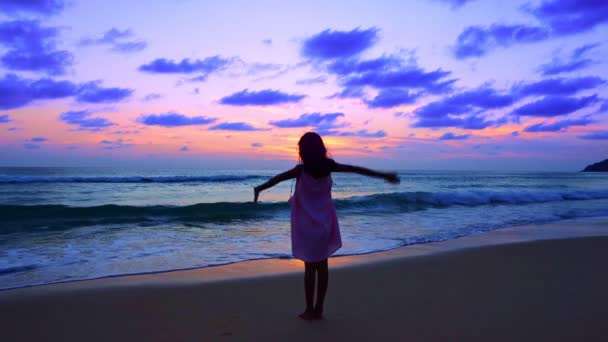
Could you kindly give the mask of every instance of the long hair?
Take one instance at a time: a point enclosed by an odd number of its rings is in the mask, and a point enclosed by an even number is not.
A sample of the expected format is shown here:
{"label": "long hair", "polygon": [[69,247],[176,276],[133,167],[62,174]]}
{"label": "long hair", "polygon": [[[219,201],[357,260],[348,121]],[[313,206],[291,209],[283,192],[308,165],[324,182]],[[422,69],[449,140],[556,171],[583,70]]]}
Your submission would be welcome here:
{"label": "long hair", "polygon": [[315,178],[321,178],[330,174],[332,161],[327,154],[327,150],[320,135],[314,132],[306,132],[300,139],[298,143],[299,150],[299,154],[304,170]]}

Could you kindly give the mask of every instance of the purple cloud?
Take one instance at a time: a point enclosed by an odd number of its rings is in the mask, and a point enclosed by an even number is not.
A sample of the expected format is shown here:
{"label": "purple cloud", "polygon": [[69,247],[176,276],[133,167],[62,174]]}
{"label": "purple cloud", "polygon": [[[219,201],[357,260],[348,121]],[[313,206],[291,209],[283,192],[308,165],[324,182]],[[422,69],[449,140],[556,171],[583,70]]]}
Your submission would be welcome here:
{"label": "purple cloud", "polygon": [[178,150],[181,152],[185,152],[189,151],[189,148],[187,146],[183,146]]}
{"label": "purple cloud", "polygon": [[219,130],[240,131],[257,131],[262,129],[256,128],[247,123],[241,122],[225,122],[227,123],[223,123],[210,127],[209,130]]}
{"label": "purple cloud", "polygon": [[0,115],[0,123],[6,123],[11,122],[10,116],[7,114],[2,114],[4,115]]}
{"label": "purple cloud", "polygon": [[312,59],[325,60],[355,56],[375,44],[378,39],[378,29],[373,27],[365,30],[357,28],[350,31],[333,31],[328,29],[317,34],[305,40],[302,47],[301,54],[304,56]]}
{"label": "purple cloud", "polygon": [[448,132],[439,137],[439,140],[465,140],[469,138],[471,134],[455,135],[455,134],[451,132]]}
{"label": "purple cloud", "polygon": [[599,100],[596,94],[590,96],[577,98],[573,97],[548,96],[537,101],[526,104],[514,110],[512,113],[523,116],[533,116],[550,117],[568,114],[576,111],[598,102]]}
{"label": "purple cloud", "polygon": [[169,113],[155,114],[144,114],[140,116],[136,121],[140,123],[146,125],[152,125],[166,127],[175,127],[195,125],[206,125],[217,121],[217,118],[212,118],[201,116],[189,117],[179,113],[167,112]]}
{"label": "purple cloud", "polygon": [[111,51],[126,53],[138,52],[146,48],[147,44],[145,41],[141,40],[123,41],[130,38],[134,35],[130,29],[122,30],[112,28],[106,32],[99,38],[85,38],[80,40],[79,45],[81,46],[102,45],[106,45],[110,46]]}
{"label": "purple cloud", "polygon": [[275,121],[270,121],[269,124],[281,128],[306,127],[313,127],[317,130],[329,130],[337,128],[345,127],[348,125],[344,123],[339,123],[335,122],[340,118],[345,116],[343,113],[338,112],[336,113],[327,113],[323,114],[319,113],[313,113],[303,114],[295,119],[287,119]]}
{"label": "purple cloud", "polygon": [[22,107],[29,104],[34,101],[39,100],[64,98],[76,95],[78,87],[73,83],[66,81],[55,81],[45,78],[34,80],[24,79],[14,74],[6,74],[0,81],[0,109],[10,109]]}
{"label": "purple cloud", "polygon": [[529,4],[524,6],[525,11],[536,17],[542,25],[536,26],[517,24],[513,25],[499,24],[494,24],[488,27],[476,26],[469,26],[459,35],[453,53],[456,58],[461,59],[472,57],[479,57],[498,47],[507,47],[517,44],[539,42],[547,39],[585,32],[608,21],[608,2],[600,0],[543,0],[536,6]]}
{"label": "purple cloud", "polygon": [[485,109],[492,109],[501,108],[512,105],[518,99],[510,94],[501,94],[492,88],[485,86],[478,88],[448,97],[444,102],[450,105],[467,105]]}
{"label": "purple cloud", "polygon": [[363,91],[363,87],[346,87],[341,91],[339,92],[327,97],[328,99],[339,98],[355,98],[360,99],[365,97],[365,92]]}
{"label": "purple cloud", "polygon": [[455,79],[449,80],[444,80],[451,72],[438,69],[433,71],[427,72],[420,68],[414,66],[410,66],[400,69],[387,71],[373,72],[366,72],[349,76],[343,79],[341,83],[348,88],[368,86],[380,89],[387,88],[414,88],[423,89],[432,93],[440,93],[450,91]]}
{"label": "purple cloud", "polygon": [[60,120],[61,120],[68,124],[78,126],[78,130],[94,131],[98,131],[106,127],[112,126],[115,124],[105,118],[95,117],[90,117],[93,113],[86,110],[80,111],[70,111],[60,114]]}
{"label": "purple cloud", "polygon": [[498,47],[508,47],[515,44],[522,43],[530,43],[544,40],[549,37],[549,32],[543,28],[534,26],[520,25],[493,24],[489,27],[475,26],[468,27],[458,36],[456,44],[453,51],[454,56],[458,59],[464,59],[472,57],[479,57]]}
{"label": "purple cloud", "polygon": [[596,88],[606,83],[606,81],[600,77],[590,76],[585,77],[567,78],[557,78],[547,79],[535,82],[525,83],[519,84],[513,87],[512,92],[518,96],[547,95],[570,95],[582,91]]}
{"label": "purple cloud", "polygon": [[[327,98],[354,98],[363,99],[370,108],[389,108],[400,104],[413,103],[416,98],[427,93],[437,94],[450,92],[456,80],[447,78],[451,72],[438,69],[431,71],[427,71],[417,66],[413,58],[407,61],[401,56],[387,55],[371,59],[361,60],[357,56],[333,59],[324,65],[328,73],[336,75],[339,83],[343,87],[341,91]],[[377,97],[370,100],[365,98],[364,87],[374,88],[381,91]],[[413,89],[422,90],[417,94],[409,93]]]}
{"label": "purple cloud", "polygon": [[[414,113],[419,119],[439,118],[451,115],[459,115],[476,112],[489,109],[496,109],[506,107],[515,103],[519,98],[510,94],[502,94],[487,86],[478,88],[447,97],[441,100],[430,103],[417,109]],[[461,125],[463,121],[454,119],[453,120]],[[444,123],[450,122],[447,119]],[[425,121],[430,123],[432,121]]]}
{"label": "purple cloud", "polygon": [[110,134],[122,135],[137,134],[141,133],[137,130],[118,130],[113,132]]}
{"label": "purple cloud", "polygon": [[6,74],[3,79],[0,79],[0,109],[9,109],[22,107],[38,100],[54,99],[65,98],[75,96],[79,102],[102,103],[116,102],[124,99],[130,96],[133,90],[122,88],[104,88],[99,86],[100,82],[98,81],[78,85],[68,81],[55,81],[51,79],[45,78],[35,80],[25,79],[13,74]]}
{"label": "purple cloud", "polygon": [[118,40],[131,37],[133,34],[131,30],[129,29],[124,30],[120,30],[115,28],[112,28],[106,32],[99,38],[84,38],[79,41],[79,45],[84,46],[94,45],[111,44],[115,43]]}
{"label": "purple cloud", "polygon": [[558,121],[551,123],[544,122],[528,126],[523,130],[526,132],[555,132],[566,131],[569,127],[574,126],[585,126],[594,122],[588,117],[577,119],[566,119]]}
{"label": "purple cloud", "polygon": [[448,116],[434,117],[419,117],[417,121],[412,124],[411,127],[418,128],[432,128],[451,127],[465,129],[470,129],[479,130],[491,126],[497,126],[501,124],[501,122],[493,121],[489,121],[482,117],[474,115],[466,117],[452,117]]}
{"label": "purple cloud", "polygon": [[[485,86],[447,97],[418,108],[413,114],[418,119],[411,127],[452,127],[468,129],[481,129],[491,126],[497,126],[503,124],[507,119],[493,121],[484,119],[480,114],[487,110],[508,107],[528,96],[545,95],[550,95],[540,100],[519,107],[513,113],[518,115],[539,116],[551,116],[567,114],[595,103],[599,100],[596,95],[578,99],[556,95],[571,94],[597,87],[606,83],[603,79],[596,77],[581,77],[577,78],[556,78],[533,82],[519,84],[513,87],[510,93],[500,93],[490,87]],[[466,114],[471,114],[466,117],[460,117]]]}
{"label": "purple cloud", "polygon": [[549,63],[542,65],[539,69],[544,76],[549,76],[558,74],[563,73],[571,72],[583,69],[595,63],[589,59],[571,60],[563,62],[559,60],[554,59]]}
{"label": "purple cloud", "polygon": [[579,136],[578,137],[578,138],[588,140],[608,140],[608,131],[596,131],[585,135]]}
{"label": "purple cloud", "polygon": [[383,130],[379,130],[375,132],[368,131],[367,129],[363,129],[356,131],[345,131],[341,132],[333,130],[321,130],[317,131],[320,135],[329,136],[340,136],[353,137],[374,138],[379,138],[386,137],[387,133]]}
{"label": "purple cloud", "polygon": [[252,75],[254,75],[265,72],[275,72],[281,70],[284,66],[280,64],[268,63],[251,63],[248,67],[247,74]]}
{"label": "purple cloud", "polygon": [[261,143],[255,142],[251,144],[251,147],[258,148],[264,147],[263,146],[263,144]]}
{"label": "purple cloud", "polygon": [[392,89],[390,88],[381,90],[378,95],[371,100],[365,101],[369,108],[390,108],[401,105],[406,104],[410,104],[415,103],[416,99],[421,95],[419,94],[411,93],[406,90],[396,89]]}
{"label": "purple cloud", "polygon": [[10,14],[18,13],[20,12],[47,15],[57,14],[65,8],[66,4],[64,0],[2,0],[0,3],[0,11]]}
{"label": "purple cloud", "polygon": [[[188,81],[193,82],[205,82],[208,78],[208,74],[205,74],[201,75],[187,79]],[[195,93],[198,94],[199,92],[198,88],[195,88]]]}
{"label": "purple cloud", "polygon": [[150,93],[142,98],[142,101],[146,102],[151,101],[162,98],[162,95],[157,93]]}
{"label": "purple cloud", "polygon": [[124,53],[131,53],[138,52],[143,50],[147,47],[147,43],[144,41],[139,40],[141,41],[136,41],[120,43],[117,43],[112,46],[111,50],[115,52]]}
{"label": "purple cloud", "polygon": [[79,87],[78,94],[76,98],[79,102],[94,103],[106,103],[117,102],[127,98],[133,93],[133,89],[121,88],[104,88],[99,86],[100,82],[98,80],[93,82],[89,82],[84,84]]}
{"label": "purple cloud", "polygon": [[600,0],[544,0],[536,7],[528,5],[526,9],[540,21],[547,25],[552,31],[554,35],[566,35],[579,33],[589,31],[595,27],[608,22],[608,2]]}
{"label": "purple cloud", "polygon": [[163,58],[158,58],[147,64],[141,65],[138,69],[141,71],[151,73],[176,74],[181,74],[202,73],[205,75],[222,70],[230,64],[232,63],[232,59],[227,59],[216,55],[216,56],[207,57],[203,60],[197,59],[191,60],[187,58],[183,59],[179,62]]}
{"label": "purple cloud", "polygon": [[0,58],[2,65],[7,69],[11,70],[43,72],[52,75],[57,75],[64,74],[67,68],[72,65],[73,59],[73,55],[67,51],[56,49],[56,39],[60,30],[54,27],[45,27],[41,26],[39,21],[33,20],[15,20],[0,23],[0,45],[6,46],[7,50]]}
{"label": "purple cloud", "polygon": [[326,83],[327,79],[327,77],[322,75],[317,77],[304,79],[297,80],[296,83],[298,85],[307,85],[318,84],[322,84]]}
{"label": "purple cloud", "polygon": [[32,150],[35,149],[40,149],[41,146],[38,144],[28,143],[24,143],[23,146],[24,148]]}
{"label": "purple cloud", "polygon": [[579,59],[577,58],[582,58],[587,52],[601,45],[600,43],[592,43],[590,44],[586,44],[575,49],[572,53],[572,58]]}
{"label": "purple cloud", "polygon": [[307,96],[299,94],[289,94],[276,90],[269,89],[258,91],[249,91],[247,88],[241,91],[222,98],[220,101],[221,104],[237,106],[244,106],[249,105],[260,106],[273,105],[287,103],[294,103],[299,102]]}
{"label": "purple cloud", "polygon": [[460,8],[466,4],[475,0],[432,0],[436,2],[441,2],[446,4],[450,6],[453,10]]}
{"label": "purple cloud", "polygon": [[103,149],[111,150],[128,148],[132,146],[133,146],[133,144],[129,144],[124,142],[122,138],[113,141],[111,140],[104,140],[100,141],[100,144],[103,145]]}
{"label": "purple cloud", "polygon": [[48,139],[43,137],[35,137],[30,139],[31,142],[43,142],[48,141]]}
{"label": "purple cloud", "polygon": [[73,57],[68,51],[24,51],[10,50],[1,57],[2,64],[9,70],[24,71],[37,71],[44,72],[51,75],[58,75],[65,74],[65,69],[72,64]]}
{"label": "purple cloud", "polygon": [[85,44],[90,43],[94,44],[113,43],[120,39],[127,38],[133,36],[132,29],[121,30],[114,28],[109,29],[101,38],[83,42]]}
{"label": "purple cloud", "polygon": [[343,76],[355,73],[374,72],[384,71],[390,69],[402,67],[403,62],[400,58],[393,56],[383,56],[378,58],[362,61],[354,58],[346,59],[339,59],[329,64],[328,69],[329,72],[337,75]]}
{"label": "purple cloud", "polygon": [[600,45],[601,44],[587,44],[580,47],[574,50],[571,55],[569,60],[564,61],[555,57],[550,63],[544,64],[539,67],[539,71],[545,76],[548,76],[580,70],[585,68],[596,63],[596,62],[590,59],[583,58],[584,54]]}

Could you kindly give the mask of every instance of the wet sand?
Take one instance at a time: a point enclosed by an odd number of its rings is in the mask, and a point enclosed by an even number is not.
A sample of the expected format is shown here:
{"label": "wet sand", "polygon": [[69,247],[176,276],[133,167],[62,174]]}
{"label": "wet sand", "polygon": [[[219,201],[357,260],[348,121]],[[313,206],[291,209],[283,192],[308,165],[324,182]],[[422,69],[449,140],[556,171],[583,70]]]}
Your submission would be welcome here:
{"label": "wet sand", "polygon": [[606,318],[608,314],[608,218],[598,218],[503,229],[443,242],[411,246],[373,254],[330,259],[330,283],[324,321],[305,322],[296,317],[304,307],[302,264],[293,260],[264,260],[191,270],[109,278],[0,291],[0,335],[4,341],[137,341],[285,340],[294,341],[327,340],[492,341],[608,341]]}

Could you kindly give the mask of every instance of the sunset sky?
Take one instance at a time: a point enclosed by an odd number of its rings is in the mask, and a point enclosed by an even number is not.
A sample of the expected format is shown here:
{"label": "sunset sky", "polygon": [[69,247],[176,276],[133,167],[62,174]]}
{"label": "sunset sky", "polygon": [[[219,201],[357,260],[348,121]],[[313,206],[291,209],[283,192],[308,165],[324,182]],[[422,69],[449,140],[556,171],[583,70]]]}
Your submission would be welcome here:
{"label": "sunset sky", "polygon": [[336,160],[389,169],[579,170],[587,164],[608,158],[608,28],[608,0],[495,1],[491,0],[345,1],[225,1],[0,0],[0,166],[94,166],[245,168],[282,168],[296,162],[296,143],[301,134],[313,130],[321,134]]}

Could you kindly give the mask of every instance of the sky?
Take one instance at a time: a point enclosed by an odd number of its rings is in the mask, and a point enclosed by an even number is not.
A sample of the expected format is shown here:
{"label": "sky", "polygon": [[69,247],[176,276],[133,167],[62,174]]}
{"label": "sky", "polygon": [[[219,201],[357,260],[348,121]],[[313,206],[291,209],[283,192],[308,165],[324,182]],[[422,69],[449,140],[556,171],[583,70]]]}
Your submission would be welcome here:
{"label": "sky", "polygon": [[225,1],[0,0],[0,166],[100,166],[123,167],[284,168],[297,162],[297,141],[305,131],[321,133],[333,159],[384,169],[577,171],[608,156],[608,68],[604,56],[608,55],[608,1],[598,0],[501,1],[497,0],[330,1]]}

